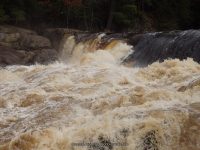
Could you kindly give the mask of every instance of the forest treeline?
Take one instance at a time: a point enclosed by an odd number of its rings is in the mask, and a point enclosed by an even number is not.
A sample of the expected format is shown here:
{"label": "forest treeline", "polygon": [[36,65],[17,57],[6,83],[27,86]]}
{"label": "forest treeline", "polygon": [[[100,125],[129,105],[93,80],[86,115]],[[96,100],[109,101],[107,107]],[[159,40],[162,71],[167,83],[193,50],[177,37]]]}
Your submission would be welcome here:
{"label": "forest treeline", "polygon": [[74,28],[83,30],[96,31],[102,30],[113,31],[129,31],[140,32],[158,30],[165,30],[188,29],[196,29],[200,28],[200,0],[0,0],[0,23],[16,25],[21,26],[38,26],[59,27]]}

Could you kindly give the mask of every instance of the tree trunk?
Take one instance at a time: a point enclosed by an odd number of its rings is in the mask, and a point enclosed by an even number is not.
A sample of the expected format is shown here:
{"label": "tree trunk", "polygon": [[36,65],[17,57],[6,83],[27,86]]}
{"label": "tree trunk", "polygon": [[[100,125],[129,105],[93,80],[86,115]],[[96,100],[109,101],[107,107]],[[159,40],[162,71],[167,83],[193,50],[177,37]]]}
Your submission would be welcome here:
{"label": "tree trunk", "polygon": [[110,9],[108,18],[106,28],[106,30],[110,31],[112,26],[113,15],[115,4],[115,0],[110,0]]}
{"label": "tree trunk", "polygon": [[85,30],[88,30],[87,18],[86,14],[87,16],[86,10],[86,6],[84,6],[84,18]]}
{"label": "tree trunk", "polygon": [[70,6],[68,6],[67,9],[67,30],[69,28],[69,24],[70,14]]}

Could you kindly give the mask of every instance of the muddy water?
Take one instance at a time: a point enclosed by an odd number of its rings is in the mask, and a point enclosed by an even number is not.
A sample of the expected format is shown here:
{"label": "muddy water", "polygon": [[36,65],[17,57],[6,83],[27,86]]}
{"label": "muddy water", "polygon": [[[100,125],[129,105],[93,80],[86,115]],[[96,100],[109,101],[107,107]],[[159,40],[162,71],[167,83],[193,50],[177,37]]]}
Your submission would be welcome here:
{"label": "muddy water", "polygon": [[0,150],[71,150],[171,150],[200,150],[200,65],[191,59],[180,61],[178,59],[172,60],[167,60],[161,64],[157,62],[145,68],[131,68],[121,65],[124,58],[132,51],[132,47],[121,41],[112,41],[100,49],[97,48],[99,40],[76,44],[73,37],[69,37],[60,58],[62,60],[49,65],[17,66],[10,66],[0,70]]}

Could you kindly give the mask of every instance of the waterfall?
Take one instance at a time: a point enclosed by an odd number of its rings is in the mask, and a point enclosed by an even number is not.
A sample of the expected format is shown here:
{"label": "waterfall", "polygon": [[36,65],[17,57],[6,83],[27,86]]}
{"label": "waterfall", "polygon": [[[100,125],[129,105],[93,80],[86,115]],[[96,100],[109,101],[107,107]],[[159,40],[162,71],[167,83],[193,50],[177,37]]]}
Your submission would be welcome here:
{"label": "waterfall", "polygon": [[[162,63],[156,62],[144,68],[134,67],[127,67],[124,63],[124,59],[130,58],[130,54],[134,54],[136,49],[120,39],[110,38],[105,40],[103,33],[91,36],[86,36],[80,40],[75,35],[66,37],[60,51],[59,61],[46,65],[37,64],[29,66],[18,65],[5,67],[0,69],[0,150],[45,150],[49,149],[56,150],[131,150],[171,150],[175,149],[188,150],[195,150],[200,149],[200,86],[200,65],[190,58],[184,60],[174,59],[165,60]],[[149,58],[152,52],[149,52]]]}

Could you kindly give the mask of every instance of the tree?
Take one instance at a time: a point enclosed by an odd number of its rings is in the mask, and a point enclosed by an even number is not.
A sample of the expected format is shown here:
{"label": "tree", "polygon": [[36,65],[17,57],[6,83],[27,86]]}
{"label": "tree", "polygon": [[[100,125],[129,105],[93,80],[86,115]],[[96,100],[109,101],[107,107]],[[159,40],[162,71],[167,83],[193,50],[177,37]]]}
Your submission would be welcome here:
{"label": "tree", "polygon": [[67,6],[80,6],[82,4],[82,0],[64,0],[64,5]]}
{"label": "tree", "polygon": [[142,32],[147,31],[152,29],[159,30],[189,29],[190,28],[200,28],[199,18],[200,14],[199,7],[200,5],[199,0],[141,0],[0,0],[0,22],[3,23],[16,24],[21,25],[25,23],[34,26],[43,23],[47,26],[66,27],[72,28],[76,28],[84,30],[98,31],[99,30],[120,31],[127,31]]}
{"label": "tree", "polygon": [[110,30],[112,25],[113,18],[114,8],[115,10],[115,5],[116,1],[114,0],[110,0],[110,8],[109,12],[108,19],[106,27],[106,30]]}

